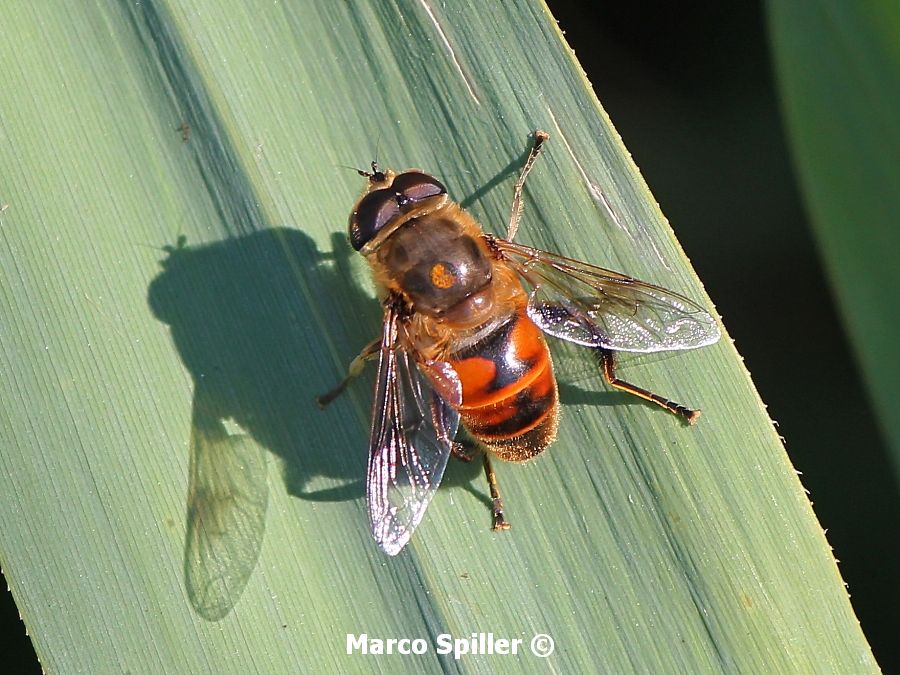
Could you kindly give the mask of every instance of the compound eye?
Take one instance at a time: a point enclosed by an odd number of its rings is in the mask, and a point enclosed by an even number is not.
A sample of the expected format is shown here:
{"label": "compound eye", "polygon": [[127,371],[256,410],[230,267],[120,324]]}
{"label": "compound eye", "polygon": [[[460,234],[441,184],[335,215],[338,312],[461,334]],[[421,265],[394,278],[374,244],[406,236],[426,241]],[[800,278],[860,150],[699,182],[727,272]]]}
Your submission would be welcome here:
{"label": "compound eye", "polygon": [[351,214],[349,231],[352,247],[358,251],[370,241],[383,227],[399,214],[400,209],[395,188],[386,188],[371,192],[360,201],[356,210]]}
{"label": "compound eye", "polygon": [[409,208],[426,199],[446,193],[446,188],[435,177],[419,172],[406,172],[399,175],[394,179],[391,190],[395,192],[401,205],[405,208]]}

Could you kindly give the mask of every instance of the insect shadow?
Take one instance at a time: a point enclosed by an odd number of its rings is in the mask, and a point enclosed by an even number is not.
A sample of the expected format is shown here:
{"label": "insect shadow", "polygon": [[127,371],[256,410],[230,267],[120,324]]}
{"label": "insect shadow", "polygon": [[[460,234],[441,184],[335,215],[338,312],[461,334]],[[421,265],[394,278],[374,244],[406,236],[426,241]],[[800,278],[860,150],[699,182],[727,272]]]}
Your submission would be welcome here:
{"label": "insect shadow", "polygon": [[[350,500],[364,495],[365,443],[351,449],[324,425],[314,398],[323,388],[322,380],[310,374],[335,358],[328,350],[329,324],[337,326],[337,348],[352,356],[360,325],[377,332],[381,312],[377,301],[350,281],[348,259],[352,252],[343,235],[334,238],[334,252],[322,253],[309,236],[290,228],[274,228],[210,244],[191,246],[183,240],[166,248],[161,271],[150,283],[147,300],[154,315],[168,326],[178,353],[191,376],[194,388],[190,444],[190,468],[184,570],[189,598],[199,614],[210,621],[223,618],[237,602],[257,562],[263,536],[268,495],[266,463],[268,451],[280,457],[288,493],[313,500]],[[309,481],[319,476],[335,479],[341,486],[323,493],[308,492]],[[358,335],[360,344],[372,336]]]}
{"label": "insect shadow", "polygon": [[[272,228],[209,244],[190,245],[184,237],[166,248],[161,271],[148,286],[148,303],[155,317],[167,325],[180,357],[194,383],[190,434],[190,461],[184,565],[185,584],[192,605],[200,616],[213,622],[224,618],[238,601],[256,565],[263,540],[268,499],[267,456],[270,452],[281,459],[282,475],[288,494],[311,501],[345,501],[364,497],[367,441],[362,437],[348,443],[321,416],[331,415],[336,426],[350,414],[347,400],[336,401],[323,413],[314,398],[343,376],[339,369],[317,378],[310,375],[313,368],[334,362],[328,347],[330,339],[346,363],[381,329],[382,309],[371,293],[353,282],[350,259],[354,254],[343,232],[332,235],[332,251],[322,253],[311,238],[294,228]],[[487,504],[488,498],[470,486],[480,474],[480,462],[453,462],[443,484],[463,486]],[[367,404],[375,367],[372,363],[369,376],[351,385],[362,389]],[[312,490],[309,483],[321,476],[332,480],[338,487]]]}

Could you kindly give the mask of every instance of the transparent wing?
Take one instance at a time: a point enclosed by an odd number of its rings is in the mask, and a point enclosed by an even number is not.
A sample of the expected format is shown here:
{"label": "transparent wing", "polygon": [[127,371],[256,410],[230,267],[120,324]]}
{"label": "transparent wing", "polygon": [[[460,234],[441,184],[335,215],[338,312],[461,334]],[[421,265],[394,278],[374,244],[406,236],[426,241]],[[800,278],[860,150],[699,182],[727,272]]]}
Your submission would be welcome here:
{"label": "transparent wing", "polygon": [[224,422],[205,404],[202,389],[197,390],[195,397],[190,446],[191,453],[184,565],[185,582],[191,604],[200,616],[210,621],[218,621],[229,613],[240,597],[257,563],[263,539],[268,498],[265,451],[252,437],[237,430],[231,433]]}
{"label": "transparent wing", "polygon": [[494,243],[508,261],[532,287],[528,309],[529,317],[546,333],[577,344],[629,352],[651,352],[692,349],[715,343],[720,337],[718,326],[712,316],[696,303],[677,293],[595,266],[555,254],[495,238]]}
{"label": "transparent wing", "polygon": [[450,455],[451,445],[458,427],[459,417],[454,407],[461,402],[461,386],[454,370],[444,363],[432,362],[417,365],[398,340],[398,321],[395,313],[389,310],[385,321],[376,386],[367,480],[367,500],[372,532],[379,546],[389,555],[396,555],[407,544],[438,487]]}

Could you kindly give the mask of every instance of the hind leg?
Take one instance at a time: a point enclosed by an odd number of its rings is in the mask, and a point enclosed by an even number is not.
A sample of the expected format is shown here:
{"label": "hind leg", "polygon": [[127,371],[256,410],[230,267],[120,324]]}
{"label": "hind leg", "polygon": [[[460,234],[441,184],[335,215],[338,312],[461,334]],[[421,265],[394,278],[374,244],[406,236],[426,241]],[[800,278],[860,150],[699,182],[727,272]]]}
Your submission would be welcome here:
{"label": "hind leg", "polygon": [[481,454],[486,479],[488,483],[491,502],[492,520],[492,531],[510,529],[510,524],[505,520],[502,502],[496,477],[490,458],[490,452],[475,440],[465,440],[461,442],[454,442],[451,447],[451,452],[456,458],[466,462],[472,462]]}

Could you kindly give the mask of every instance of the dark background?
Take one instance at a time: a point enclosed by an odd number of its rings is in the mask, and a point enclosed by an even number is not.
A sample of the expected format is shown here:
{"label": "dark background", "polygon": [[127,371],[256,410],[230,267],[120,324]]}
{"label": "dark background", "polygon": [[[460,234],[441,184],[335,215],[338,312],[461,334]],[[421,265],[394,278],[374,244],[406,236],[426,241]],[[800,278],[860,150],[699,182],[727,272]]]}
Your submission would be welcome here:
{"label": "dark background", "polygon": [[[835,551],[855,609],[883,671],[900,672],[897,565],[900,555],[896,526],[900,505],[891,465],[820,265],[791,164],[768,49],[764,12],[760,3],[597,3],[551,0],[549,4],[595,89],[711,295],[779,429]],[[10,672],[41,672],[9,592],[4,592],[2,612],[5,662]]]}
{"label": "dark background", "polygon": [[635,3],[550,0],[551,8],[594,88],[719,310],[782,437],[832,546],[858,618],[884,672],[900,672],[898,566],[900,547],[897,529],[900,501],[891,464],[819,259],[791,161],[767,39],[764,5],[756,2]]}

